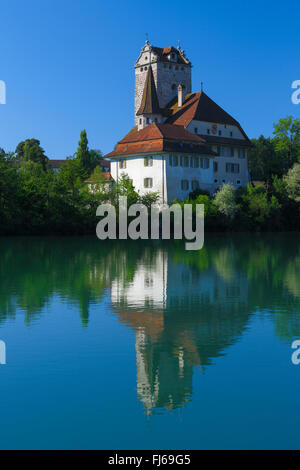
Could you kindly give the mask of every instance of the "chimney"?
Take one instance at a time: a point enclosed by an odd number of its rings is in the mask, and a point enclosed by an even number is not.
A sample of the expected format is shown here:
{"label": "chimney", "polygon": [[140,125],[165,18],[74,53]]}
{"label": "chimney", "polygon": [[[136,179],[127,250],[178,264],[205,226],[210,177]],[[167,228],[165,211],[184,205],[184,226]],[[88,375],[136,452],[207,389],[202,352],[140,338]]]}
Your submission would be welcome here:
{"label": "chimney", "polygon": [[182,86],[180,83],[178,86],[178,107],[182,107],[183,101],[183,91]]}

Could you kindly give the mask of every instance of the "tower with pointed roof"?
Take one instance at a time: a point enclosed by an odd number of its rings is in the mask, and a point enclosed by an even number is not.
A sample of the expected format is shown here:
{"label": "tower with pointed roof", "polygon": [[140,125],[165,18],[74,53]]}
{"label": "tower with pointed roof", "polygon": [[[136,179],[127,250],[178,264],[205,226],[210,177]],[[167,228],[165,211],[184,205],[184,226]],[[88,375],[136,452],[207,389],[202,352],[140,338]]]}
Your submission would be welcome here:
{"label": "tower with pointed roof", "polygon": [[[171,46],[163,48],[152,46],[147,39],[135,64],[135,123],[139,128],[143,128],[143,121],[141,121],[141,108],[145,95],[148,97],[148,102],[151,95],[154,104],[158,103],[158,107],[161,111],[177,94],[178,85],[182,85],[184,95],[191,92],[191,62],[187,59],[183,50],[178,45],[177,49]],[[148,116],[148,123],[155,122],[163,122],[163,113],[155,113],[160,115],[160,119],[156,116]],[[156,93],[149,93],[150,89],[154,92],[154,88]]]}

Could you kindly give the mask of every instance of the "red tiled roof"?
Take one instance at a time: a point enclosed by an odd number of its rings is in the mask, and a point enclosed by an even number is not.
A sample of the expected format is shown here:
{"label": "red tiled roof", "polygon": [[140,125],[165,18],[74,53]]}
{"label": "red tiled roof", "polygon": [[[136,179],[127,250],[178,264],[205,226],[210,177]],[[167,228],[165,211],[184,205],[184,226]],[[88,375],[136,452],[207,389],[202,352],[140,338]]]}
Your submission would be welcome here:
{"label": "red tiled roof", "polygon": [[169,62],[169,60],[167,56],[171,53],[173,53],[177,55],[177,63],[190,66],[190,63],[188,59],[184,58],[178,50],[172,46],[169,46],[164,48],[153,46],[152,45],[152,50],[158,57],[160,61],[165,62]]}
{"label": "red tiled roof", "polygon": [[186,95],[183,105],[179,109],[177,98],[173,99],[167,107],[171,115],[167,120],[166,123],[181,125],[187,127],[193,119],[194,120],[203,121],[215,123],[232,125],[237,126],[242,133],[245,139],[249,140],[238,121],[237,121],[218,105],[203,92],[198,92]]}
{"label": "red tiled roof", "polygon": [[208,144],[215,145],[224,145],[239,146],[246,147],[248,148],[252,146],[252,143],[247,139],[239,139],[227,137],[223,137],[208,135],[201,135],[199,136],[204,138]]}
{"label": "red tiled roof", "polygon": [[142,130],[127,134],[122,140],[118,142],[114,151],[106,155],[106,158],[110,158],[125,155],[149,153],[162,152],[160,151],[170,152],[197,153],[211,155],[216,155],[204,144],[206,143],[204,139],[186,130],[183,126],[164,124],[152,123]]}
{"label": "red tiled roof", "polygon": [[[61,168],[59,167],[67,162],[67,160],[65,159],[49,159],[48,162],[48,167],[51,169],[56,169]],[[110,162],[111,161],[102,159],[102,160],[99,161],[99,165],[103,167],[109,167],[110,169]]]}
{"label": "red tiled roof", "polygon": [[48,162],[48,167],[51,169],[55,169],[60,168],[61,165],[67,162],[65,161],[67,160],[60,159],[62,160],[58,159],[49,159]]}
{"label": "red tiled roof", "polygon": [[205,139],[202,138],[191,132],[187,130],[181,125],[174,125],[162,123],[152,123],[141,130],[126,136],[118,143],[124,143],[135,142],[139,141],[160,139],[163,138],[177,140],[185,140],[189,142],[199,142],[206,143]]}
{"label": "red tiled roof", "polygon": [[145,114],[160,114],[160,108],[155,85],[152,69],[152,67],[150,66],[147,73],[140,107],[136,114],[138,115]]}
{"label": "red tiled roof", "polygon": [[[111,178],[111,173],[109,172],[103,172],[101,173],[106,181],[113,181],[112,176]],[[97,181],[90,178],[89,178],[84,181],[87,183],[92,183],[97,184]]]}

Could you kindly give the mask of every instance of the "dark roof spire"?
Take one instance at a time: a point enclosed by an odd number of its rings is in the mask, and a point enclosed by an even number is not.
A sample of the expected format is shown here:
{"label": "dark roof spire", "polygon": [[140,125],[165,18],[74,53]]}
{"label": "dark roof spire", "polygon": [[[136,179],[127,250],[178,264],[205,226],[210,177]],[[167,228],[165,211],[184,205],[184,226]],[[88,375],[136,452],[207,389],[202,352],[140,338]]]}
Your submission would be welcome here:
{"label": "dark roof spire", "polygon": [[154,79],[151,65],[150,64],[147,74],[144,87],[143,94],[140,107],[136,114],[138,115],[145,114],[160,114],[161,112],[157,95],[155,83]]}

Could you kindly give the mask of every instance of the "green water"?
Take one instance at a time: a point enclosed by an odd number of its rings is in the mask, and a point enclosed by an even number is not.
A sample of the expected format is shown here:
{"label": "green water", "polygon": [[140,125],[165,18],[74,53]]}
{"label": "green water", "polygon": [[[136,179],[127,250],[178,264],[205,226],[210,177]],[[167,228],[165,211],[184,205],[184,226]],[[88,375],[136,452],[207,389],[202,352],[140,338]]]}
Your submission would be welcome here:
{"label": "green water", "polygon": [[300,365],[293,365],[291,343],[300,337],[300,234],[218,236],[207,234],[202,251],[186,252],[182,242],[101,242],[95,238],[20,238],[0,239],[0,339],[6,342],[7,363],[0,366],[0,449],[6,449],[165,449],[284,449],[299,449],[300,401]]}

